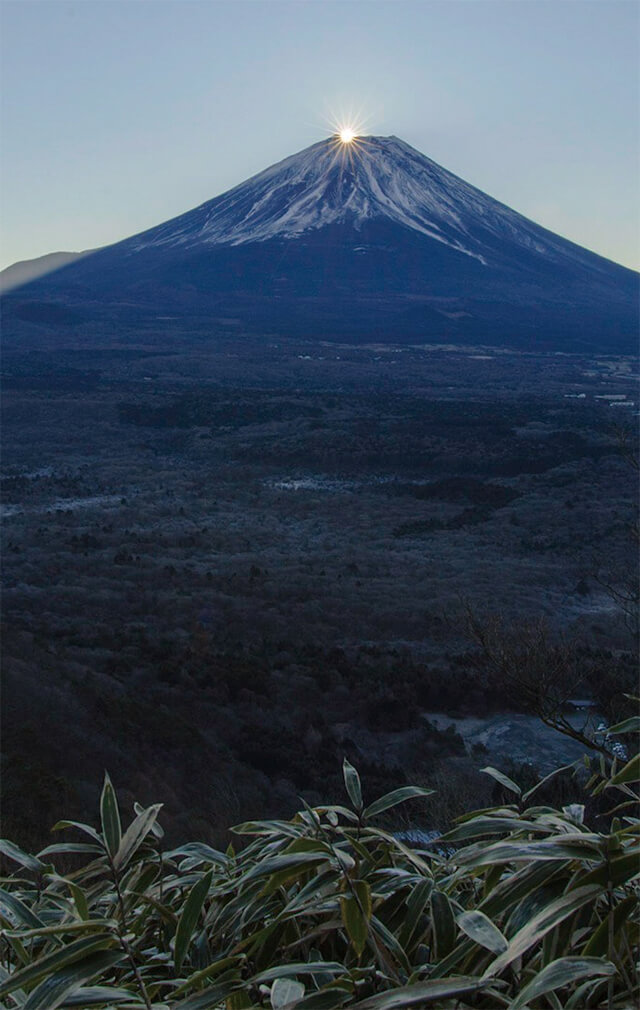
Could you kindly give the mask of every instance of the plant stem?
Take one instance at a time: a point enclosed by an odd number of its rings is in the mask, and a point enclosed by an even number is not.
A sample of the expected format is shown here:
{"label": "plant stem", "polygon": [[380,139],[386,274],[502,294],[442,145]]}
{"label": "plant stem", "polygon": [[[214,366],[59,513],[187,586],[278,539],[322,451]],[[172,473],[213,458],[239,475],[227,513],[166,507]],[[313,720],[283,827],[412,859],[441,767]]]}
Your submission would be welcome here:
{"label": "plant stem", "polygon": [[143,980],[141,976],[132,950],[126,938],[127,926],[125,907],[118,876],[111,854],[107,851],[107,856],[116,892],[121,918],[121,925],[117,927],[118,937],[122,948],[129,960],[142,998],[148,1010],[152,1010],[152,1006]]}

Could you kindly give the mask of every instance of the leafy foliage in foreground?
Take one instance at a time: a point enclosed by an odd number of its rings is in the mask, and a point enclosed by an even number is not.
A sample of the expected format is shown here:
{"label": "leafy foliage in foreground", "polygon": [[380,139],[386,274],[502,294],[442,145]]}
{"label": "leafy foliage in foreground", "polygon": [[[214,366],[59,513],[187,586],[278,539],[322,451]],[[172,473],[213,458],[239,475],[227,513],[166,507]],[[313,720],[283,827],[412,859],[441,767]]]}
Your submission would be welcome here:
{"label": "leafy foliage in foreground", "polygon": [[[20,865],[16,875],[3,879],[0,894],[1,943],[0,1000],[6,1008],[53,1010],[57,1007],[172,1010],[268,1008],[275,1010],[389,1010],[406,1007],[471,1008],[629,1008],[638,996],[637,960],[640,938],[638,879],[640,872],[637,805],[640,756],[623,763],[602,756],[586,787],[613,798],[606,832],[596,833],[583,823],[584,807],[575,805],[559,810],[534,804],[535,788],[526,793],[496,770],[487,768],[514,802],[468,815],[429,849],[410,847],[375,822],[396,804],[429,792],[409,785],[364,806],[358,772],[345,760],[344,777],[350,805],[304,808],[292,820],[246,823],[233,830],[249,841],[242,850],[221,852],[197,842],[164,852],[157,805],[141,809],[123,832],[114,788],[106,776],[101,799],[101,830],[65,820],[56,829],[75,829],[81,840],[52,845],[32,857],[9,842],[0,843],[4,856]],[[64,875],[53,868],[57,859],[81,859],[82,867]],[[623,733],[637,730],[636,719],[614,728]]]}

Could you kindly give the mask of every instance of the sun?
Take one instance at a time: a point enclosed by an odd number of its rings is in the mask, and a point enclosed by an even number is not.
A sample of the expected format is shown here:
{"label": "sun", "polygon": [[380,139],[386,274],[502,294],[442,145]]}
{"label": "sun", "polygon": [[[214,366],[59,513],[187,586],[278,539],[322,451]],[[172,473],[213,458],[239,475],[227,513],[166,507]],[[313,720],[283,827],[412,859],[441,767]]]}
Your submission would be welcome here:
{"label": "sun", "polygon": [[330,128],[332,141],[338,156],[342,158],[347,155],[351,160],[366,144],[370,117],[364,116],[362,111],[352,106],[344,107],[338,111],[325,117],[325,123]]}
{"label": "sun", "polygon": [[346,126],[339,129],[339,137],[340,141],[344,144],[350,144],[356,139],[357,135],[354,129],[350,127]]}

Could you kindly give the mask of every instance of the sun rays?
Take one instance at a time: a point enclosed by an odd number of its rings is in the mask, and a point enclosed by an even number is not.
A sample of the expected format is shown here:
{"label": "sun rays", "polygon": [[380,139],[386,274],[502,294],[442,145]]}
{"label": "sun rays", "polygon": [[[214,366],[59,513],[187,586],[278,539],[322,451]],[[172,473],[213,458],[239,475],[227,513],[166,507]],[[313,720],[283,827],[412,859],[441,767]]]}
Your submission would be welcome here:
{"label": "sun rays", "polygon": [[329,117],[327,123],[331,130],[330,142],[333,149],[333,156],[330,163],[339,162],[342,169],[354,166],[356,159],[366,155],[368,140],[366,135],[368,123],[362,112],[348,111],[343,110],[340,114]]}

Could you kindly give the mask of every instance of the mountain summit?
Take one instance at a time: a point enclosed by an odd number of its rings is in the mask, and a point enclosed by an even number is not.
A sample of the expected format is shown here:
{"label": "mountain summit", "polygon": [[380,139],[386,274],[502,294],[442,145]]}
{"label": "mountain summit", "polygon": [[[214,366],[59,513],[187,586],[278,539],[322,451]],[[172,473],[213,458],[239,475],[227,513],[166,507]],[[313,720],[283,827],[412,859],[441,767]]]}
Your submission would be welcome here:
{"label": "mountain summit", "polygon": [[487,265],[496,242],[507,241],[548,256],[580,258],[583,250],[547,232],[436,164],[399,138],[369,136],[346,144],[335,138],[319,142],[273,166],[217,198],[130,241],[136,252],[161,245],[190,247],[202,244],[224,244],[235,245],[279,239],[297,239],[330,225],[340,225],[359,230],[365,223],[389,221],[414,231]]}
{"label": "mountain summit", "polygon": [[67,320],[145,318],[147,327],[154,313],[171,311],[184,320],[210,318],[212,332],[229,325],[254,332],[334,339],[477,343],[562,350],[632,350],[638,330],[637,275],[546,230],[458,178],[398,138],[366,136],[345,144],[335,137],[316,143],[179,217],[88,256],[14,293],[8,301],[9,333],[25,319],[46,325],[48,305],[60,325],[67,309]]}

